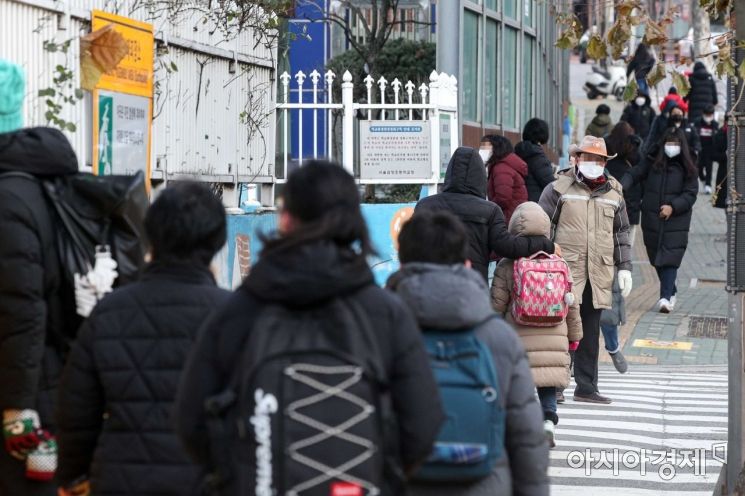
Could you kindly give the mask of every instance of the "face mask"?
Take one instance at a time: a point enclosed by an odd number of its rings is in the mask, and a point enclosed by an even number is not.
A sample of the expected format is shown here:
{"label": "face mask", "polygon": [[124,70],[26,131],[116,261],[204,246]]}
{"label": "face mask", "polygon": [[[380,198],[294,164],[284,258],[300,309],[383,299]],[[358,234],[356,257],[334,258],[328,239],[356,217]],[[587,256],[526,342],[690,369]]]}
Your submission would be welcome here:
{"label": "face mask", "polygon": [[635,99],[635,101],[636,105],[642,107],[640,106],[644,106],[646,99],[642,97],[639,97]]}
{"label": "face mask", "polygon": [[604,172],[605,167],[602,163],[596,162],[587,162],[581,161],[578,166],[579,170],[583,177],[592,180],[599,178]]}
{"label": "face mask", "polygon": [[677,127],[679,127],[683,120],[683,116],[679,115],[671,115],[670,117],[670,121]]}
{"label": "face mask", "polygon": [[488,149],[479,149],[479,152],[478,152],[484,163],[485,164],[487,163],[492,154],[492,151]]}
{"label": "face mask", "polygon": [[679,155],[681,151],[680,145],[671,145],[665,144],[664,149],[666,155],[670,158],[671,158],[675,157]]}
{"label": "face mask", "polygon": [[703,120],[704,120],[705,123],[710,124],[713,120],[713,116],[704,116]]}

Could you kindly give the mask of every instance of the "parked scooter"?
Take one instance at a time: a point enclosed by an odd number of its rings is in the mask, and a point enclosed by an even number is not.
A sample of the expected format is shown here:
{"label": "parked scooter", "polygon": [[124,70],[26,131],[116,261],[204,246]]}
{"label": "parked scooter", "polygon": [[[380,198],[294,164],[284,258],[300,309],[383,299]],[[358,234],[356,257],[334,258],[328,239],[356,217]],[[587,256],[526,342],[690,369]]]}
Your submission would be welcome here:
{"label": "parked scooter", "polygon": [[625,67],[620,66],[610,65],[607,70],[596,66],[592,66],[592,72],[589,76],[583,87],[589,99],[594,99],[600,96],[606,97],[613,95],[619,101],[623,101],[623,95],[627,83]]}

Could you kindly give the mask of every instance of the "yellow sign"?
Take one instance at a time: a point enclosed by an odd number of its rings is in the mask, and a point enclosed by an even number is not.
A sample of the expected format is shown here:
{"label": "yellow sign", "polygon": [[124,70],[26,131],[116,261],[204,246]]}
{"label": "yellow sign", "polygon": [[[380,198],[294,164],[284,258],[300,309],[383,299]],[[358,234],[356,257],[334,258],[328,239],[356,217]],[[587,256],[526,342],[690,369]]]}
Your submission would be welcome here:
{"label": "yellow sign", "polygon": [[116,32],[122,35],[128,46],[128,53],[116,67],[103,75],[97,85],[97,89],[106,90],[152,98],[153,94],[154,64],[154,33],[152,25],[120,16],[100,11],[94,10],[92,14],[92,30],[95,31],[113,23]]}
{"label": "yellow sign", "polygon": [[633,344],[633,347],[646,348],[671,350],[690,351],[692,348],[692,342],[660,341],[644,339],[636,339]]}

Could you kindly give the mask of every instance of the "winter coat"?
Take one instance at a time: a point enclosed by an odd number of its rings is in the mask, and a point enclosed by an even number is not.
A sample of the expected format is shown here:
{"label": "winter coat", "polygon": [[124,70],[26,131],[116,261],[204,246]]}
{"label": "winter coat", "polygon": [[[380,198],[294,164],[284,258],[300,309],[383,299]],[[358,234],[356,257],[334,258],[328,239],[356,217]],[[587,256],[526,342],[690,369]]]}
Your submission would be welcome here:
{"label": "winter coat", "polygon": [[639,106],[634,102],[633,102],[626,106],[620,119],[620,120],[628,123],[633,128],[635,133],[643,139],[645,139],[649,133],[654,119],[656,115],[650,104],[651,101],[649,96],[645,95],[645,105]]}
{"label": "winter coat", "polygon": [[[492,281],[491,294],[492,304],[498,314],[502,315],[517,331],[527,352],[533,378],[537,387],[555,387],[563,389],[569,385],[569,365],[568,342],[582,340],[582,323],[579,312],[579,305],[575,302],[570,308],[566,320],[555,327],[535,327],[519,325],[514,322],[510,309],[512,301],[514,282],[513,277],[515,260],[503,259],[498,264]],[[551,227],[549,219],[536,203],[526,203],[517,208],[510,226],[510,232],[519,235],[541,235],[550,236]]]}
{"label": "winter coat", "polygon": [[585,135],[594,136],[600,138],[604,137],[610,133],[613,127],[613,123],[609,114],[597,114],[586,128]]}
{"label": "winter coat", "polygon": [[147,267],[139,281],[123,287],[102,300],[82,326],[61,380],[58,415],[59,426],[58,439],[60,450],[57,476],[63,486],[88,473],[94,495],[168,494],[177,495],[195,494],[200,482],[200,469],[189,460],[178,440],[173,427],[172,408],[182,369],[200,327],[211,313],[228,298],[229,293],[217,288],[209,269],[180,265],[164,265],[155,263]]}
{"label": "winter coat", "polygon": [[[698,194],[698,179],[696,175],[688,175],[685,166],[676,158],[667,160],[666,165],[661,169],[654,167],[650,159],[645,159],[637,166],[628,171],[623,180],[623,186],[630,187],[636,183],[642,183],[644,190],[642,205],[642,226],[643,237],[650,263],[656,267],[679,267],[681,263],[687,247],[693,207]],[[673,209],[672,217],[665,221],[658,216],[662,205],[670,205]]]}
{"label": "winter coat", "polygon": [[688,113],[688,105],[682,97],[676,93],[668,93],[661,102],[659,106],[660,112],[669,112],[670,108],[665,109],[671,101],[675,103],[684,113]]}
{"label": "winter coat", "polygon": [[[641,184],[636,184],[628,189],[624,189],[623,193],[626,204],[628,217],[630,225],[634,226],[640,223],[641,210],[642,188]],[[617,157],[608,161],[606,165],[606,169],[610,175],[620,182],[624,176],[633,166],[626,158]]]}
{"label": "winter coat", "polygon": [[[619,270],[631,270],[631,249],[629,239],[629,223],[620,183],[610,176],[605,184],[593,191],[572,172],[559,177],[542,195],[540,204],[551,220],[554,230],[554,240],[561,246],[563,256],[569,265],[574,279],[574,291],[581,303],[585,286],[588,282],[592,285],[593,305],[596,309],[610,308],[612,303],[611,293],[615,267]],[[592,202],[592,207],[588,209],[588,202]]]}
{"label": "winter coat", "polygon": [[529,200],[525,182],[525,178],[528,172],[527,164],[519,157],[515,153],[510,153],[501,160],[492,165],[489,170],[488,179],[488,199],[500,206],[503,212],[506,222],[509,223],[512,214],[517,206]]}
{"label": "winter coat", "polygon": [[514,148],[517,155],[527,163],[528,167],[528,174],[526,178],[526,186],[528,193],[528,201],[538,201],[546,186],[555,180],[552,163],[546,155],[541,145],[527,141],[521,141]]}
{"label": "winter coat", "polygon": [[[671,126],[668,119],[669,111],[666,111],[654,118],[651,130],[642,147],[642,156],[655,155],[659,146],[665,145],[660,141],[664,138],[665,133]],[[696,162],[702,149],[701,141],[694,125],[688,122],[684,121],[681,125],[684,131],[688,145],[694,160]],[[678,105],[673,102],[668,105],[669,109]]]}
{"label": "winter coat", "polygon": [[476,327],[476,336],[491,350],[499,382],[499,400],[506,413],[505,426],[505,453],[497,462],[491,476],[473,483],[410,484],[409,495],[414,496],[431,496],[448,495],[469,496],[514,495],[536,496],[549,494],[548,467],[548,448],[543,430],[543,416],[540,406],[535,400],[535,389],[525,352],[516,333],[499,318],[488,319],[494,314],[489,301],[487,283],[464,265],[443,265],[408,263],[388,280],[388,287],[397,293],[413,311],[423,331],[451,331],[455,333]]}
{"label": "winter coat", "polygon": [[603,310],[601,314],[600,325],[619,326],[626,322],[625,300],[623,297],[618,281],[617,274],[613,281],[612,296],[612,308]]}
{"label": "winter coat", "polygon": [[714,137],[719,129],[719,124],[715,119],[708,124],[704,121],[703,116],[693,122],[693,124],[701,142],[702,157],[704,155],[709,159],[713,161],[714,149]]}
{"label": "winter coat", "polygon": [[691,122],[694,122],[701,117],[706,106],[718,104],[718,100],[716,84],[711,75],[706,69],[705,65],[698,61],[694,66],[693,72],[689,77],[690,85],[690,89],[685,98],[689,105],[688,112],[688,117]]}
{"label": "winter coat", "polygon": [[635,79],[645,79],[654,66],[655,62],[655,58],[651,52],[646,51],[644,52],[639,52],[635,53],[630,63],[628,64],[626,73],[627,79],[633,71],[635,74]]}
{"label": "winter coat", "polygon": [[468,256],[474,267],[487,280],[489,260],[492,252],[500,256],[512,258],[527,256],[539,251],[554,252],[553,242],[542,237],[516,237],[509,234],[503,213],[499,206],[485,199],[487,191],[487,183],[485,169],[476,149],[461,147],[453,155],[448,166],[442,193],[422,199],[418,203],[415,211],[428,210],[447,210],[456,215],[466,226],[469,235]]}
{"label": "winter coat", "polygon": [[324,306],[333,298],[347,298],[363,309],[377,337],[392,403],[398,426],[398,445],[388,447],[404,467],[413,468],[429,455],[443,418],[438,392],[419,330],[412,315],[398,297],[375,285],[372,273],[363,257],[356,255],[350,248],[341,248],[331,242],[318,241],[287,248],[266,249],[242,286],[232,295],[227,303],[204,328],[188,360],[179,390],[175,413],[177,432],[192,458],[203,466],[213,470],[206,427],[205,399],[223,392],[229,385],[231,377],[242,365],[240,360],[244,346],[261,312],[272,304],[294,309],[312,310]]}

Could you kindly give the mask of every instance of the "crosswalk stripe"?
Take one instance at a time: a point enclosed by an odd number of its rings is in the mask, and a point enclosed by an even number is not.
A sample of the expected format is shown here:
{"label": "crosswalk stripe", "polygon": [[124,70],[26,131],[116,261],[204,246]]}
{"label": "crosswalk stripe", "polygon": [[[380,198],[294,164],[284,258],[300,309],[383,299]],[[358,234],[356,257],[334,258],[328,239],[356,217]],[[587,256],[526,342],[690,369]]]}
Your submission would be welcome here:
{"label": "crosswalk stripe", "polygon": [[[656,404],[699,405],[718,406],[727,407],[727,400],[696,400],[684,399],[662,398],[658,396],[654,397],[644,397],[615,393],[611,395],[607,390],[602,390],[603,394],[608,394],[615,404],[633,403]],[[567,396],[567,400],[573,401],[571,394],[572,388]],[[586,404],[588,403],[575,402],[575,404]]]}
{"label": "crosswalk stripe", "polygon": [[[715,407],[696,405],[692,408],[689,406],[680,406],[666,405],[664,410],[674,413],[688,413],[693,415],[703,413],[718,413],[726,416],[728,410],[726,403],[721,407]],[[646,411],[655,412],[660,412],[660,403],[655,402],[653,403],[649,402],[633,404],[624,401],[620,401],[614,396],[614,403],[623,405],[625,410],[633,412],[637,411],[642,412]],[[591,411],[607,412],[607,405],[595,405],[571,401],[567,401],[561,406],[568,412],[580,409],[584,409]],[[703,402],[705,405],[709,402]]]}
{"label": "crosswalk stripe", "polygon": [[[667,481],[661,478],[657,471],[647,471],[646,475],[641,475],[639,467],[629,470],[618,470],[617,474],[613,474],[613,469],[596,469],[590,466],[590,476],[594,475],[598,478],[611,478],[615,480],[625,481],[634,480],[648,480],[651,482],[661,482],[667,484],[686,484],[697,483],[716,482],[719,474],[718,471],[708,471],[704,474],[698,475],[691,473],[675,473],[674,477],[671,481]],[[565,467],[549,467],[549,475],[552,479],[565,477],[570,478],[577,478],[578,475],[585,475],[584,468],[580,467],[576,469],[569,466]]]}
{"label": "crosswalk stripe", "polygon": [[[690,422],[725,423],[728,421],[727,416],[677,415],[655,413],[629,412],[627,415],[619,414],[616,418],[620,417],[625,418],[643,418],[655,420]],[[562,413],[562,418],[584,417],[607,416],[607,412],[597,410],[581,409],[568,409]]]}
{"label": "crosswalk stripe", "polygon": [[[650,423],[619,420],[617,414],[612,421],[613,428],[625,430],[636,430],[640,432],[657,432],[675,434],[697,433],[701,434],[716,433],[727,433],[727,427],[707,426],[679,426],[667,424],[663,425]],[[567,418],[562,415],[561,424],[566,426],[583,427],[595,427],[606,428],[610,422],[607,420],[602,420],[574,418]]]}
{"label": "crosswalk stripe", "polygon": [[[626,488],[614,488],[612,492],[602,491],[609,496],[660,496],[660,491],[656,489]],[[598,487],[593,485],[585,486],[552,486],[551,493],[552,496],[575,496],[583,489],[592,489]],[[712,491],[689,491],[676,489],[674,493],[678,496],[711,496]]]}
{"label": "crosswalk stripe", "polygon": [[[551,449],[549,458],[552,460],[558,460],[566,462],[570,454],[579,451],[584,451],[572,446],[567,443],[562,442],[562,447],[567,449]],[[724,464],[718,460],[706,459],[706,467],[713,467],[719,469]],[[638,448],[631,446],[624,448],[613,447],[619,449],[619,456],[622,456],[625,451],[638,451]],[[654,470],[657,470],[656,465]]]}

